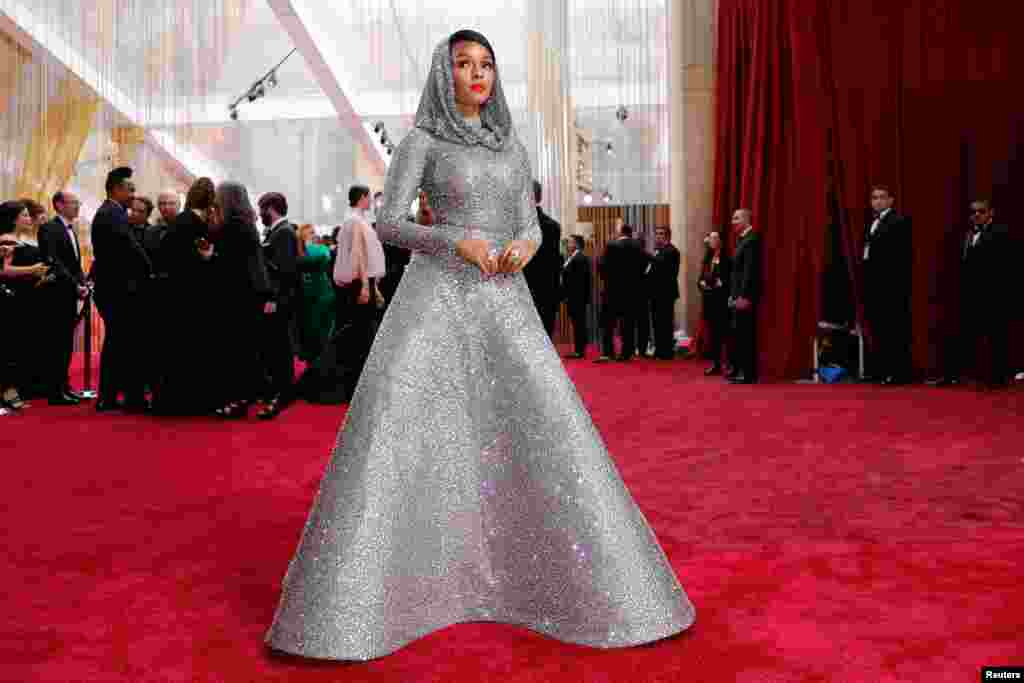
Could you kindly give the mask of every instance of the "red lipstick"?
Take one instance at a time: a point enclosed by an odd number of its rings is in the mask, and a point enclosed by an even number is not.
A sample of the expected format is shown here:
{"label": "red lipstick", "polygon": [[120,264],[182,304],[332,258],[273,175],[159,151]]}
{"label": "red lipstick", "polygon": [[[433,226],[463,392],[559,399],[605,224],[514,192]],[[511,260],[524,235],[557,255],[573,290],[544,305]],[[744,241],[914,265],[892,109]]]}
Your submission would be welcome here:
{"label": "red lipstick", "polygon": [[471,86],[471,90],[475,92],[482,93],[484,90],[484,86],[477,84]]}

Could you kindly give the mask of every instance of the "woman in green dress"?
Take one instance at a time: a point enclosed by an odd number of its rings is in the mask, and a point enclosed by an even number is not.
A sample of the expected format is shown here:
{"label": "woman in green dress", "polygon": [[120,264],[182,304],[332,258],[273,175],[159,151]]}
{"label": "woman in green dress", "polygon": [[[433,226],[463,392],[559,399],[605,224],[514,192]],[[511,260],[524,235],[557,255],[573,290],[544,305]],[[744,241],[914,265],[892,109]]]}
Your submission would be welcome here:
{"label": "woman in green dress", "polygon": [[298,353],[301,360],[311,362],[320,355],[334,327],[335,318],[334,307],[334,293],[330,278],[331,264],[331,254],[327,247],[317,243],[315,231],[312,225],[302,225],[299,231],[299,268],[301,275],[302,299],[298,323]]}

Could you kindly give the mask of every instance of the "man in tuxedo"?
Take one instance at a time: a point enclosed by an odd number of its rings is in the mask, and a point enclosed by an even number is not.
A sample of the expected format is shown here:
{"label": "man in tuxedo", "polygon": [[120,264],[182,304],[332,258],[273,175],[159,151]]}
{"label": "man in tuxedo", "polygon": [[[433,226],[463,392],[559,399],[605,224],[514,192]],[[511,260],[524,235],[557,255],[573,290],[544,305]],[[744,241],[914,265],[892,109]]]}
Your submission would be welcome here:
{"label": "man in tuxedo", "polygon": [[523,270],[537,309],[549,337],[553,336],[554,326],[560,300],[559,293],[559,280],[562,263],[560,251],[561,227],[559,223],[545,213],[540,206],[542,199],[542,185],[534,179],[533,184],[533,194],[542,235],[542,240],[537,252]]}
{"label": "man in tuxedo", "polygon": [[863,256],[864,288],[864,310],[868,329],[871,352],[869,366],[870,374],[881,379],[883,384],[901,384],[909,381],[911,374],[911,285],[912,243],[910,218],[893,211],[895,197],[887,187],[879,185],[871,189],[871,201],[874,217],[866,228]]}
{"label": "man in tuxedo", "polygon": [[671,242],[671,229],[666,226],[655,228],[655,249],[650,265],[647,277],[647,288],[654,331],[655,357],[662,360],[672,360],[674,356],[674,315],[675,303],[679,296],[678,280],[681,260],[679,251]]}
{"label": "man in tuxedo", "polygon": [[583,236],[578,234],[571,237],[571,251],[562,268],[562,288],[573,330],[575,353],[567,357],[578,359],[584,359],[589,338],[587,311],[591,298],[591,260],[584,254],[585,241]]}
{"label": "man in tuxedo", "polygon": [[608,242],[604,256],[598,265],[605,284],[602,306],[602,355],[594,362],[607,362],[616,357],[614,351],[614,332],[618,325],[622,339],[622,348],[617,360],[629,361],[635,353],[635,322],[638,292],[641,286],[648,259],[639,240],[633,238],[632,227],[624,224],[620,227],[618,238]]}
{"label": "man in tuxedo", "polygon": [[260,419],[274,419],[293,399],[294,373],[294,350],[292,327],[299,303],[298,239],[296,227],[287,220],[288,206],[286,198],[280,193],[273,192],[264,195],[257,201],[262,223],[268,229],[262,243],[264,257],[274,297],[264,305],[264,323],[261,338],[261,361],[269,379],[264,405],[257,415]]}
{"label": "man in tuxedo", "polygon": [[156,221],[146,229],[143,244],[157,272],[158,279],[165,280],[168,276],[166,265],[163,261],[161,250],[164,238],[170,229],[181,210],[181,204],[178,194],[172,191],[165,191],[158,194],[157,205],[158,216]]}
{"label": "man in tuxedo", "polygon": [[46,335],[47,347],[46,358],[51,370],[48,392],[49,403],[55,405],[72,405],[80,402],[81,396],[73,392],[70,386],[69,372],[78,317],[78,302],[86,298],[89,292],[81,265],[81,252],[75,225],[80,209],[80,200],[75,194],[59,190],[51,199],[56,216],[40,227],[38,237],[39,247],[46,263],[50,265],[56,276],[56,282],[49,291],[51,308],[44,320],[48,328]]}
{"label": "man in tuxedo", "polygon": [[1014,265],[1012,240],[1008,226],[995,223],[995,210],[989,200],[979,199],[970,204],[971,227],[960,244],[961,275],[960,286],[960,326],[947,353],[946,374],[937,384],[947,386],[959,383],[963,369],[969,368],[979,341],[984,338],[988,340],[991,356],[991,374],[987,381],[992,388],[1006,386],[1010,379],[1008,339],[1012,313],[1005,295],[1014,289],[1012,274]]}
{"label": "man in tuxedo", "polygon": [[[119,408],[134,412],[149,411],[149,406],[144,393],[145,369],[143,365],[144,330],[138,322],[144,319],[148,304],[146,298],[153,273],[153,267],[145,251],[134,235],[128,220],[127,208],[131,205],[135,190],[130,167],[118,167],[109,173],[106,182],[107,198],[95,215],[91,226],[91,237],[94,254],[94,275],[97,306],[105,325],[105,335],[101,356],[99,395],[96,408],[99,412]],[[117,400],[119,391],[124,393],[125,403],[120,405]]]}
{"label": "man in tuxedo", "polygon": [[749,209],[737,209],[732,216],[732,226],[738,237],[731,276],[729,306],[733,313],[733,343],[730,348],[732,370],[727,377],[728,381],[737,384],[755,384],[758,376],[756,338],[757,306],[761,292],[762,263],[760,238],[751,225],[752,213]]}

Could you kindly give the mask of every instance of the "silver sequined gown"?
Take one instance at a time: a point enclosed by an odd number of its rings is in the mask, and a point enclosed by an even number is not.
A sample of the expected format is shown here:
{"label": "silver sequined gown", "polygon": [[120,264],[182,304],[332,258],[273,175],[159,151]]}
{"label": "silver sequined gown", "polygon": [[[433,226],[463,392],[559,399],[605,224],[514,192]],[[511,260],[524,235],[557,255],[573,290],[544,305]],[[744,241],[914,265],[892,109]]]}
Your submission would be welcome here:
{"label": "silver sequined gown", "polygon": [[[417,127],[401,142],[390,168],[378,228],[383,239],[415,251],[379,331],[284,583],[282,597],[266,642],[275,649],[314,658],[362,660],[383,656],[432,631],[460,622],[491,621],[518,624],[565,641],[601,647],[627,646],[664,638],[690,627],[696,614],[645,519],[628,492],[543,327],[522,274],[488,277],[453,254],[455,240],[470,236],[492,239],[497,246],[513,238],[540,241],[528,159],[518,139],[498,150],[443,140]],[[419,186],[429,193],[436,225],[418,226],[405,218]]]}

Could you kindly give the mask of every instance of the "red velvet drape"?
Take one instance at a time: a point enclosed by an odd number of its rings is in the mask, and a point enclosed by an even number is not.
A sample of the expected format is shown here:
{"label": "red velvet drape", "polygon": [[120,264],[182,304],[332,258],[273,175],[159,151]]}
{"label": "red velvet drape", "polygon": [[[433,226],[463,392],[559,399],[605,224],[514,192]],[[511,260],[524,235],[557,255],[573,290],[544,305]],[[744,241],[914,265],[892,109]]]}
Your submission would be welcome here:
{"label": "red velvet drape", "polygon": [[725,227],[733,208],[751,207],[765,244],[765,294],[760,315],[760,360],[765,377],[792,377],[806,371],[821,300],[821,271],[825,252],[827,147],[832,146],[843,241],[856,296],[861,290],[859,262],[871,183],[886,183],[897,193],[897,208],[913,217],[915,258],[912,264],[914,361],[919,372],[939,369],[946,340],[956,327],[959,243],[967,224],[967,204],[978,195],[993,198],[999,219],[1012,225],[1024,215],[1024,195],[1012,187],[1023,179],[1020,129],[1024,119],[1024,90],[1016,82],[1024,71],[1024,43],[1018,35],[1015,3],[981,3],[964,0],[719,0],[717,50],[717,142],[715,221]]}

